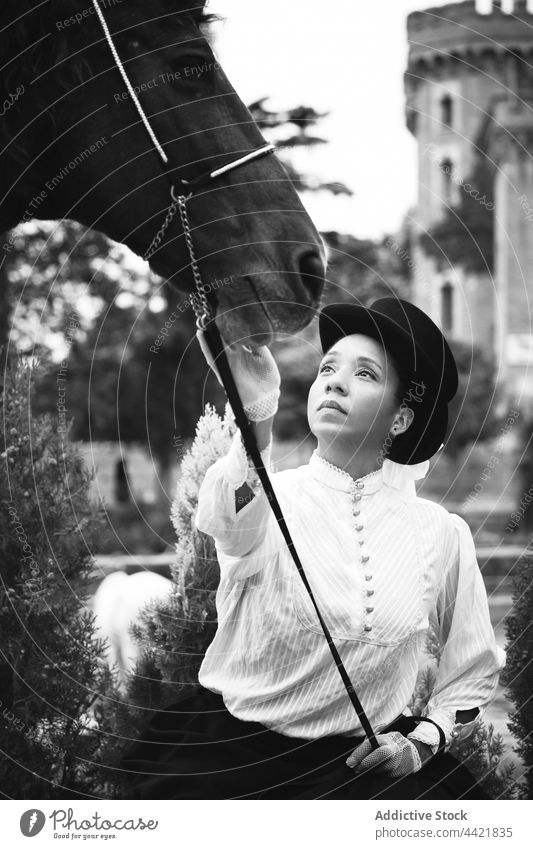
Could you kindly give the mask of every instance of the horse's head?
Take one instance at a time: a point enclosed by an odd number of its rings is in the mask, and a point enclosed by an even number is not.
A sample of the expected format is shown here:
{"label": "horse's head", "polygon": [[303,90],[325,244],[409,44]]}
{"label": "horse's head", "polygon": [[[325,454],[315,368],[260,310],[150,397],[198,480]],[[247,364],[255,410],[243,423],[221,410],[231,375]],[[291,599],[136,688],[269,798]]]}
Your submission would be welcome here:
{"label": "horse's head", "polygon": [[[3,157],[11,162],[2,194],[12,217],[4,218],[2,230],[28,218],[72,218],[102,231],[142,256],[163,223],[170,202],[169,187],[160,159],[112,57],[91,1],[34,3],[8,0],[7,27],[1,45],[9,60],[3,80],[3,98],[12,100],[5,113],[10,136]],[[187,204],[198,262],[210,301],[217,306],[222,334],[230,341],[257,333],[256,342],[269,342],[272,331],[295,332],[309,322],[318,306],[324,275],[324,251],[322,242],[278,159],[268,155],[228,173],[194,194]],[[191,5],[181,0],[155,0],[150,5],[136,0],[99,0],[120,59],[168,159],[174,180],[189,179],[229,162],[264,144],[264,139],[215,58],[204,28],[209,25],[201,1]],[[179,216],[174,218],[150,263],[152,268],[187,293],[193,288],[189,256]],[[23,92],[13,100],[17,88]]]}

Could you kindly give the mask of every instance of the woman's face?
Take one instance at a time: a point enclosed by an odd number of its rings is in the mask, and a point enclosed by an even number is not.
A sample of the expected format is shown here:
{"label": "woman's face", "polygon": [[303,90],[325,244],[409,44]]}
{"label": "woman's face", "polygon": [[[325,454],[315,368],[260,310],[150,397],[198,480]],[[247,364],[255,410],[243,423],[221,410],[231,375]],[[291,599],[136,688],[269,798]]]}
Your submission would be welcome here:
{"label": "woman's face", "polygon": [[[317,437],[319,447],[325,448],[334,441],[338,448],[349,448],[353,454],[364,441],[365,451],[376,450],[376,460],[380,455],[400,405],[396,399],[398,377],[395,369],[383,346],[373,338],[360,334],[352,334],[338,340],[323,357],[319,365],[317,376],[309,390],[307,411],[310,430]],[[336,407],[323,406],[334,402]]]}

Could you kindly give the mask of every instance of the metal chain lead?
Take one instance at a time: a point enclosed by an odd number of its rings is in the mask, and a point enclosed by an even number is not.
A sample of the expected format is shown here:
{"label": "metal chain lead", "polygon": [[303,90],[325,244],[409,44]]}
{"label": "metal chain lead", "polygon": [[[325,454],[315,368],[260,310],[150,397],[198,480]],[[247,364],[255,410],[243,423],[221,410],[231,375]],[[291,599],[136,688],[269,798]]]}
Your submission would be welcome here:
{"label": "metal chain lead", "polygon": [[172,201],[168,208],[165,219],[161,227],[152,240],[147,250],[143,256],[143,260],[148,261],[158,249],[162,241],[168,227],[174,218],[178,209],[177,203],[172,197]]}
{"label": "metal chain lead", "polygon": [[198,322],[203,321],[212,315],[212,311],[204,291],[204,287],[196,258],[189,220],[186,207],[187,198],[183,195],[177,196],[177,204],[179,209],[182,226],[191,261],[191,267],[197,292],[191,292],[189,297]]}
{"label": "metal chain lead", "polygon": [[195,314],[198,321],[204,321],[211,316],[211,309],[204,291],[204,287],[195,253],[190,224],[185,203],[191,196],[180,195],[176,197],[174,193],[174,186],[172,186],[171,193],[172,201],[169,207],[163,224],[153,239],[143,257],[146,262],[158,249],[170,224],[179,210],[183,232],[191,260],[190,264],[197,292],[191,292],[189,296]]}

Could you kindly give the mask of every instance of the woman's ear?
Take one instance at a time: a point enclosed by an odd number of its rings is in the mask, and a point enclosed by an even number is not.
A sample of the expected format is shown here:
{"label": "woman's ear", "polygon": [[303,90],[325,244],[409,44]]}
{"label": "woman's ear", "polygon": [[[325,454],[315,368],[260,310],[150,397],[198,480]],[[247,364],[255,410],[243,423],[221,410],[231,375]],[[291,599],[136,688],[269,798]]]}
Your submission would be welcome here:
{"label": "woman's ear", "polygon": [[396,413],[393,423],[391,427],[391,432],[394,436],[398,436],[406,432],[413,421],[415,415],[412,409],[406,405],[402,404],[398,413]]}

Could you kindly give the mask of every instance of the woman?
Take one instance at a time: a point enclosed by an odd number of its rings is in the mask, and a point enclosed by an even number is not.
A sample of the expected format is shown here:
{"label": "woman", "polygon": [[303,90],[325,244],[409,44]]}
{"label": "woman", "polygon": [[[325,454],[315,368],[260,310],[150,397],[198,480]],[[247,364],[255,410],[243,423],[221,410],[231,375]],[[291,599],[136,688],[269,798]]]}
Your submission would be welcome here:
{"label": "woman", "polygon": [[[380,745],[372,751],[338,673],[313,608],[237,431],[227,455],[209,468],[199,493],[196,527],[214,537],[221,574],[217,595],[218,629],[201,666],[197,691],[152,720],[146,741],[135,745],[123,760],[123,766],[135,772],[136,791],[147,798],[365,798],[486,798],[468,771],[444,750],[461,728],[471,728],[493,697],[506,656],[496,645],[471,534],[465,522],[438,504],[416,497],[414,481],[426,475],[430,458],[441,446],[447,426],[447,405],[457,390],[457,372],[452,353],[440,331],[422,311],[406,301],[387,297],[367,308],[341,304],[324,307],[318,318],[323,357],[309,392],[307,418],[318,445],[306,466],[271,474],[271,480],[314,594]],[[269,349],[234,346],[227,351],[236,383],[267,468],[270,462],[272,425],[280,391],[280,375]],[[440,662],[424,722],[403,714],[415,687],[421,654],[430,624],[436,628],[441,644]],[[201,348],[218,377],[205,342],[199,333]]]}

